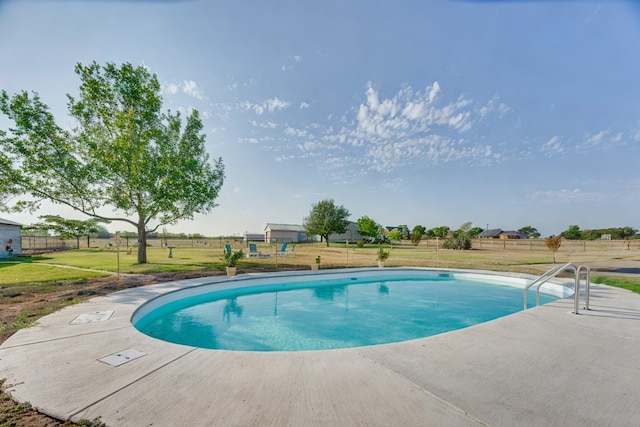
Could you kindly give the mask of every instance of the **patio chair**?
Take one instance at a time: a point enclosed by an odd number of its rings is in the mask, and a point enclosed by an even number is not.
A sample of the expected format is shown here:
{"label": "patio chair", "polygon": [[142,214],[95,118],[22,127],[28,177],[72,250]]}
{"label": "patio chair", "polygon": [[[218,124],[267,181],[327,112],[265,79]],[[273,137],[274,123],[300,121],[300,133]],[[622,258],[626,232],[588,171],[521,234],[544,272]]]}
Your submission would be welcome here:
{"label": "patio chair", "polygon": [[260,257],[262,256],[261,252],[257,250],[257,245],[255,244],[249,244],[249,251],[246,255],[248,258],[253,257]]}
{"label": "patio chair", "polygon": [[288,254],[287,250],[288,242],[284,242],[286,243],[283,243],[280,250],[278,252],[277,250],[277,255],[282,256],[287,256]]}

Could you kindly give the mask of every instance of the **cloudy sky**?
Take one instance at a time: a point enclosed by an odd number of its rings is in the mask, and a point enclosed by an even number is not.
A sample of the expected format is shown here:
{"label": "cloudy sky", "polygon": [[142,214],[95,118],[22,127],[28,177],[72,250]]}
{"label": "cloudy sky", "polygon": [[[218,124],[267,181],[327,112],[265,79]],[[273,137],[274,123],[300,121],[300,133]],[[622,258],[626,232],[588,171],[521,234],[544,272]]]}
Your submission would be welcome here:
{"label": "cloudy sky", "polygon": [[[559,233],[575,223],[583,229],[640,225],[640,5],[634,1],[597,1],[329,0],[318,2],[298,0],[68,1],[0,0],[0,88],[12,93],[23,89],[37,91],[64,127],[69,125],[65,93],[76,94],[79,81],[73,70],[75,62],[128,62],[149,67],[163,83],[165,109],[178,110],[198,109],[204,118],[208,151],[213,158],[222,157],[228,174],[216,208],[210,213],[169,227],[169,231],[213,235],[262,231],[267,222],[301,224],[314,202],[330,198],[350,211],[352,221],[366,215],[384,225],[419,224],[429,228],[444,225],[455,228],[468,220],[476,226],[512,230],[531,224],[545,236]],[[34,222],[37,216],[1,214],[6,218],[27,224]],[[110,224],[111,231],[129,229],[121,224]],[[73,216],[58,207],[54,213]]]}

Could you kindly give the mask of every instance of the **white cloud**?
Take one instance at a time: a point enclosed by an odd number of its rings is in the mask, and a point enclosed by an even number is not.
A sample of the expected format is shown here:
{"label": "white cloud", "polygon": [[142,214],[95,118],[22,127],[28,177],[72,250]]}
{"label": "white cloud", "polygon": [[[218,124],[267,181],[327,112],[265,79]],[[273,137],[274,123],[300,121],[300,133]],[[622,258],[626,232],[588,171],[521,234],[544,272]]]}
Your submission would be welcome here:
{"label": "white cloud", "polygon": [[269,112],[273,112],[275,110],[283,109],[288,107],[289,103],[281,100],[276,97],[275,98],[269,99],[262,104],[267,106],[266,107]]}
{"label": "white cloud", "polygon": [[290,136],[303,137],[307,136],[307,131],[305,130],[299,129],[295,129],[291,127],[287,127],[284,131],[284,133]]}
{"label": "white cloud", "polygon": [[190,80],[188,81],[184,81],[183,84],[183,91],[184,93],[197,99],[204,99],[203,93],[199,90],[195,81]]}
{"label": "white cloud", "polygon": [[546,204],[586,202],[599,202],[605,199],[605,194],[594,192],[586,192],[579,188],[571,189],[549,190],[535,192],[526,197],[527,201],[531,203],[542,203]]}
{"label": "white cloud", "polygon": [[306,102],[301,102],[299,106],[299,109],[308,109],[310,106],[310,104]]}
{"label": "white cloud", "polygon": [[169,83],[164,86],[163,91],[166,94],[171,95],[175,95],[181,92],[200,100],[204,100],[204,95],[202,91],[198,88],[196,82],[191,80],[185,80],[180,83]]}
{"label": "white cloud", "polygon": [[558,154],[564,152],[565,150],[564,146],[559,142],[559,136],[556,135],[551,138],[542,145],[541,150],[544,154],[549,155]]}
{"label": "white cloud", "polygon": [[261,128],[266,129],[275,129],[278,125],[275,123],[270,121],[264,122],[258,122],[254,120],[253,120],[249,122],[252,126]]}
{"label": "white cloud", "polygon": [[248,101],[244,101],[239,104],[239,108],[247,111],[252,110],[258,115],[262,115],[265,111],[272,112],[276,110],[284,109],[291,105],[287,102],[283,101],[276,97],[263,101],[261,104],[254,104]]}
{"label": "white cloud", "polygon": [[169,95],[174,95],[178,93],[180,89],[179,85],[175,83],[170,83],[164,86],[164,92]]}
{"label": "white cloud", "polygon": [[610,138],[610,142],[614,143],[615,144],[621,142],[623,139],[623,134],[620,132]]}
{"label": "white cloud", "polygon": [[440,86],[439,84],[436,80],[429,89],[429,87],[427,87],[428,91],[428,99],[429,103],[434,103],[435,99],[440,91]]}
{"label": "white cloud", "polygon": [[608,133],[611,132],[608,130],[604,130],[595,134],[588,136],[586,140],[586,143],[591,146],[595,146],[600,144]]}

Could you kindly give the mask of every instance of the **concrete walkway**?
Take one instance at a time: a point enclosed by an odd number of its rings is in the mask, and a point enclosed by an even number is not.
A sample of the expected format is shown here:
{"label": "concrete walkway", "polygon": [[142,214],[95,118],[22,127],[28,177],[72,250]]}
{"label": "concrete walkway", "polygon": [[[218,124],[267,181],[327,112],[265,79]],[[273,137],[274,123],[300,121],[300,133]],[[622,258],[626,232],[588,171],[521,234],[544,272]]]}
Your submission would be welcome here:
{"label": "concrete walkway", "polygon": [[[130,289],[72,306],[41,319],[38,326],[18,332],[0,347],[0,374],[14,397],[58,418],[76,420],[100,418],[109,426],[321,426],[640,426],[640,295],[601,285],[592,286],[591,309],[574,316],[572,299],[559,301],[462,330],[403,343],[339,350],[271,353],[214,351],[167,343],[140,334],[130,323],[131,314],[142,302],[170,290],[217,280],[212,277]],[[98,360],[126,349],[147,354],[116,367]],[[114,310],[109,320],[76,324],[70,324],[77,316]]]}

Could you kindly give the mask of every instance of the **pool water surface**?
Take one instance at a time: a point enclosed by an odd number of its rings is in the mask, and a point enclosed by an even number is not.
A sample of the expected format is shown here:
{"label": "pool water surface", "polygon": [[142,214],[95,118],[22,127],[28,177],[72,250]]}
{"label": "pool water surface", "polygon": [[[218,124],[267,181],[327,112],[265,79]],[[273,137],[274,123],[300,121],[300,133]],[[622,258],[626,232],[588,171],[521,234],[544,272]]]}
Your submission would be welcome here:
{"label": "pool water surface", "polygon": [[[296,351],[344,348],[392,343],[430,336],[478,324],[522,310],[523,292],[521,288],[498,283],[460,278],[452,274],[417,274],[413,272],[408,275],[369,277],[349,277],[311,281],[292,281],[219,290],[212,287],[210,291],[182,298],[178,296],[134,320],[134,326],[143,333],[169,342],[204,348],[246,351]],[[554,300],[557,296],[541,293],[541,304]],[[532,290],[527,300],[536,301]]]}

